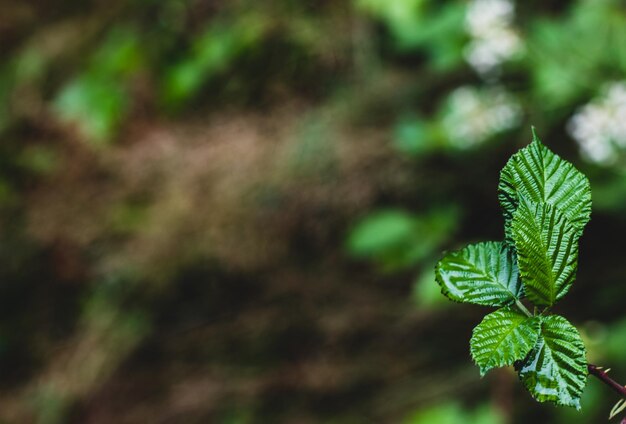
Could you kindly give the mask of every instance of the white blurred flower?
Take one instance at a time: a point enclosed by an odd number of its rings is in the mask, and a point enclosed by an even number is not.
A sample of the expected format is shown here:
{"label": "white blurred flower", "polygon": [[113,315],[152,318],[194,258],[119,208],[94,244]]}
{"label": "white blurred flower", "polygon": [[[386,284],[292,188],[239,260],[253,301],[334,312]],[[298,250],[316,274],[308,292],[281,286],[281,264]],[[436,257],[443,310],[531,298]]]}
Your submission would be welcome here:
{"label": "white blurred flower", "polygon": [[609,165],[615,162],[620,152],[626,150],[626,83],[620,82],[608,85],[604,90],[604,94],[586,105],[580,108],[567,124],[567,130],[580,146],[581,153],[587,160],[601,164]]}
{"label": "white blurred flower", "polygon": [[465,22],[466,29],[472,39],[465,50],[465,57],[469,64],[479,73],[484,76],[490,76],[497,73],[502,63],[519,55],[524,49],[523,42],[513,26],[514,12],[514,4],[509,0],[472,0],[468,6]]}
{"label": "white blurred flower", "polygon": [[458,148],[467,148],[483,142],[496,134],[519,125],[522,115],[522,109],[516,99],[502,88],[498,87],[492,87],[480,90],[470,86],[463,86],[452,92],[448,99],[447,109],[443,119],[444,130],[451,145]]}

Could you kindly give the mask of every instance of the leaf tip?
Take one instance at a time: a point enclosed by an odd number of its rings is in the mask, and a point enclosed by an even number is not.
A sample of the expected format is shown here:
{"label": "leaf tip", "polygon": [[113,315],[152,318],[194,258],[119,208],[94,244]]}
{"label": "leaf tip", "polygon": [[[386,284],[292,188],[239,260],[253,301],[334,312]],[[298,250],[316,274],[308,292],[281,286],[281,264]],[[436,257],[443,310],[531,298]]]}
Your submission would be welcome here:
{"label": "leaf tip", "polygon": [[540,140],[538,136],[537,137],[536,127],[533,125],[531,125],[532,138],[532,142],[539,142],[540,144]]}

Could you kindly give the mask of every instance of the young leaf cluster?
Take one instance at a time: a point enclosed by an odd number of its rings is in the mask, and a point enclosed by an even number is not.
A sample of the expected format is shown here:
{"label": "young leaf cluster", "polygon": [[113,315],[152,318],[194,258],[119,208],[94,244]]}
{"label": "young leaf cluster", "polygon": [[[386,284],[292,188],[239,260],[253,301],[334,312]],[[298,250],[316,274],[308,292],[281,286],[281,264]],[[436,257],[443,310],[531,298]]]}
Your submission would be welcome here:
{"label": "young leaf cluster", "polygon": [[[591,194],[589,180],[568,162],[562,159],[544,146],[533,131],[532,143],[514,154],[501,172],[498,195],[505,219],[505,240],[501,242],[484,242],[470,245],[459,251],[448,253],[436,266],[436,279],[444,295],[454,301],[499,308],[486,316],[474,329],[470,344],[471,355],[483,375],[492,368],[515,365],[522,383],[536,400],[580,408],[580,396],[586,383],[587,367],[585,348],[577,329],[563,317],[550,313],[550,308],[568,292],[576,276],[578,257],[578,242],[591,213]],[[524,304],[523,298],[535,305],[533,315]]]}

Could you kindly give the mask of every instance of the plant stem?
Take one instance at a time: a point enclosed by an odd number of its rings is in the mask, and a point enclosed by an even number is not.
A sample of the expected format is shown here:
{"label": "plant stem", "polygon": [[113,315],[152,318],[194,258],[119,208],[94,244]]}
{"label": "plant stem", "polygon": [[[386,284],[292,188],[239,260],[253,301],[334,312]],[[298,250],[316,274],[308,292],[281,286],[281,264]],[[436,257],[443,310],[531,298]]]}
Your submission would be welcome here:
{"label": "plant stem", "polygon": [[524,306],[520,300],[516,300],[515,302],[517,307],[524,313],[529,317],[531,317],[533,316],[528,309]]}
{"label": "plant stem", "polygon": [[614,380],[608,376],[608,374],[599,367],[592,364],[588,364],[588,370],[591,375],[593,375],[616,392],[622,397],[626,400],[626,387],[618,383]]}

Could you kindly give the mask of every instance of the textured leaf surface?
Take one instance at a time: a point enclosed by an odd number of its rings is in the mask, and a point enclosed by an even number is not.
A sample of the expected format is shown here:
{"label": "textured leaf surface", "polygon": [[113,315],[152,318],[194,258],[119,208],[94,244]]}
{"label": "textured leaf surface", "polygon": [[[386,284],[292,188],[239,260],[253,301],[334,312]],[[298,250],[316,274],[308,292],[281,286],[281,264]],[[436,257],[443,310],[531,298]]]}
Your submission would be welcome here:
{"label": "textured leaf surface", "polygon": [[546,203],[540,204],[529,202],[522,202],[515,213],[511,226],[512,235],[517,252],[518,264],[527,297],[537,305],[551,306],[557,300],[564,296],[573,282],[577,270],[578,248],[578,233],[565,216],[556,208]]}
{"label": "textured leaf surface", "polygon": [[541,143],[534,133],[533,142],[511,157],[501,172],[498,195],[505,216],[505,231],[508,242],[512,242],[510,235],[510,223],[522,197],[537,203],[545,202],[557,207],[570,221],[572,225],[580,235],[590,218],[591,210],[591,193],[589,180],[570,163],[560,158]]}
{"label": "textured leaf surface", "polygon": [[576,328],[561,316],[553,315],[542,319],[541,332],[536,344],[526,359],[520,371],[520,378],[533,397],[541,402],[550,401],[561,405],[570,406],[580,409],[580,396],[585,386],[587,374],[587,365],[584,345]]}
{"label": "textured leaf surface", "polygon": [[450,253],[439,262],[436,267],[436,280],[442,289],[442,293],[454,301],[490,306],[503,306],[521,297],[521,286],[518,269],[515,263],[515,255],[511,248],[500,242],[484,242],[468,246],[462,250]]}
{"label": "textured leaf surface", "polygon": [[493,368],[511,365],[518,360],[523,360],[536,343],[539,335],[540,327],[540,317],[528,317],[519,312],[508,307],[505,307],[486,316],[479,325],[474,328],[472,337],[470,341],[470,350],[472,357],[480,369],[481,375]]}

